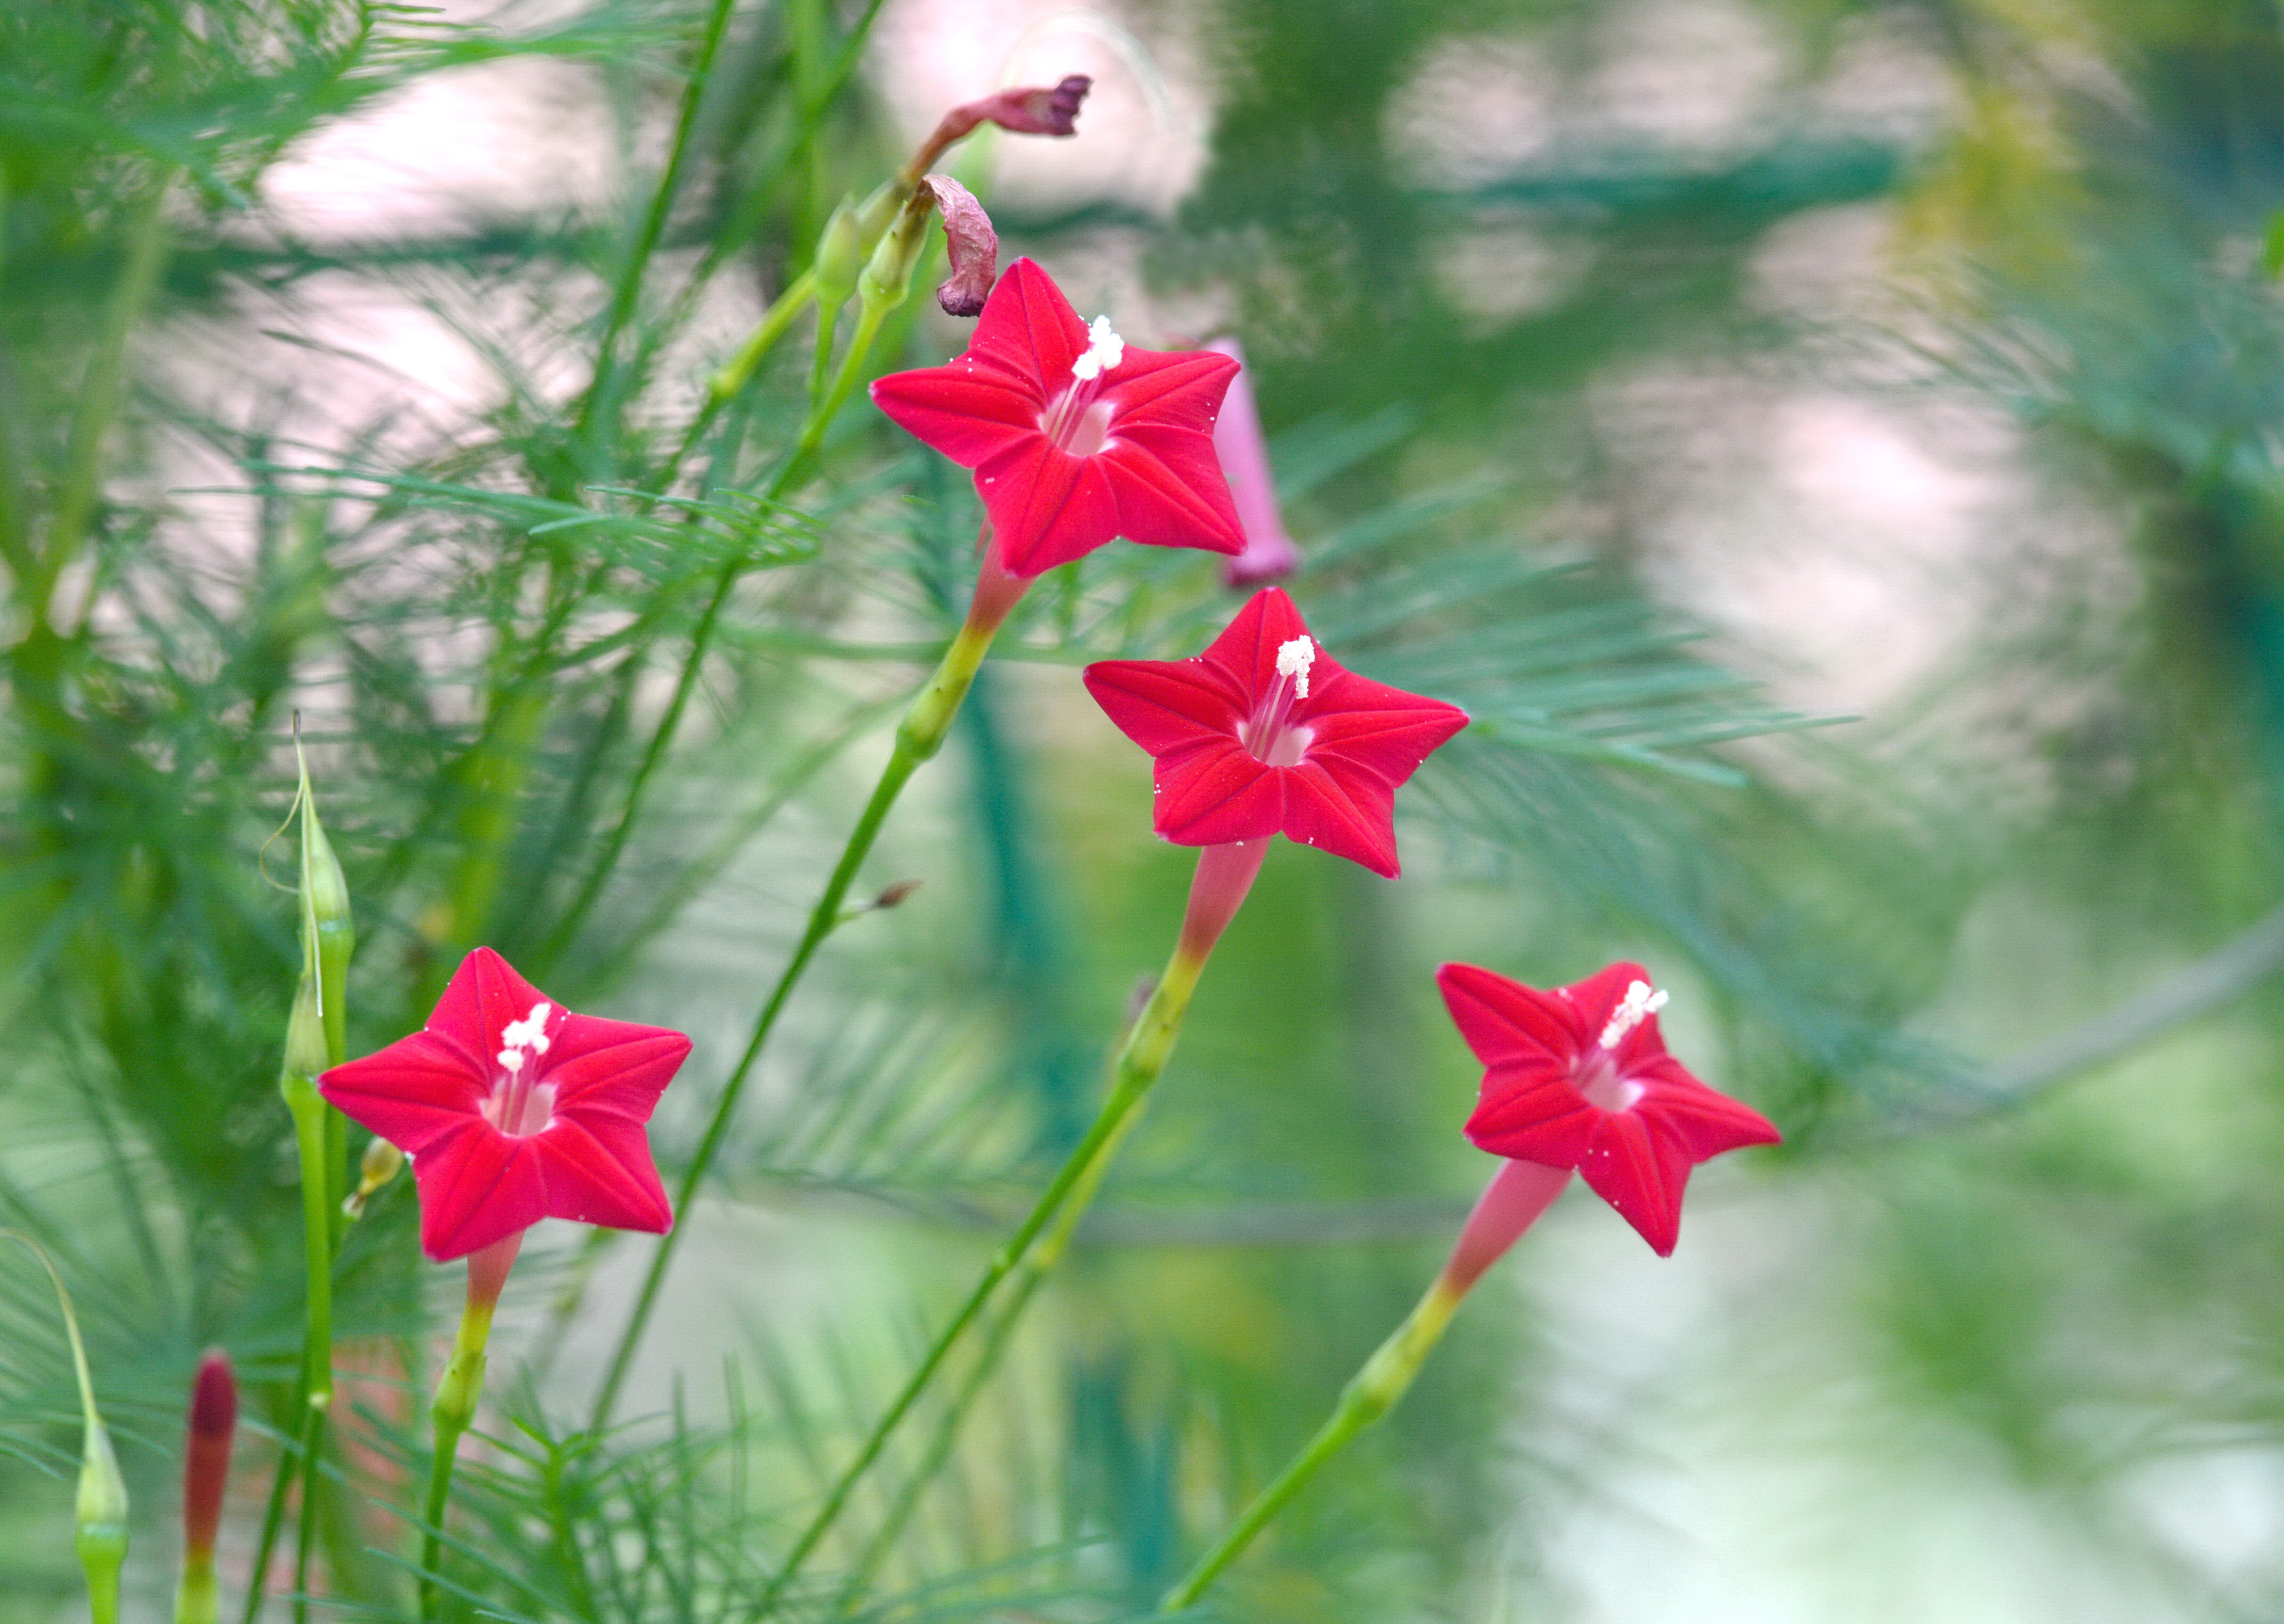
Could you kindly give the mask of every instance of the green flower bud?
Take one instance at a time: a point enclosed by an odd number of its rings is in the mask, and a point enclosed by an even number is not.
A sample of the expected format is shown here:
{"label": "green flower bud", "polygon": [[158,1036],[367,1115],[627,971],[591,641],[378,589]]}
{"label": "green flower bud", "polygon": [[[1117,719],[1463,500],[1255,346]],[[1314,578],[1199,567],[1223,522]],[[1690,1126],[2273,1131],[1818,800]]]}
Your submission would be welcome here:
{"label": "green flower bud", "polygon": [[314,970],[326,1059],[317,1070],[347,1061],[346,976],[355,944],[355,930],[346,878],[317,815],[305,758],[301,754],[297,720],[295,746],[300,775],[298,803],[301,823],[301,902],[305,975]]}
{"label": "green flower bud", "polygon": [[820,237],[812,265],[812,283],[820,309],[838,309],[854,292],[877,228],[868,235],[860,218],[864,209],[846,197],[834,209]]}
{"label": "green flower bud", "polygon": [[118,1624],[120,1578],[129,1544],[129,1498],[110,1440],[97,1405],[83,1344],[69,1296],[52,1259],[36,1240],[19,1230],[4,1230],[0,1235],[20,1243],[36,1257],[51,1281],[66,1330],[81,1400],[84,1430],[82,1464],[76,1497],[74,1542],[88,1582],[91,1624]]}
{"label": "green flower bud", "polygon": [[87,1576],[93,1619],[99,1624],[117,1617],[120,1575],[129,1545],[129,1500],[108,1434],[90,1397],[86,1403],[83,1456],[75,1509],[75,1547]]}
{"label": "green flower bud", "polygon": [[370,1141],[362,1156],[359,1187],[344,1201],[344,1212],[350,1219],[359,1218],[370,1198],[392,1181],[404,1166],[406,1159],[402,1150],[391,1142],[376,1136]]}

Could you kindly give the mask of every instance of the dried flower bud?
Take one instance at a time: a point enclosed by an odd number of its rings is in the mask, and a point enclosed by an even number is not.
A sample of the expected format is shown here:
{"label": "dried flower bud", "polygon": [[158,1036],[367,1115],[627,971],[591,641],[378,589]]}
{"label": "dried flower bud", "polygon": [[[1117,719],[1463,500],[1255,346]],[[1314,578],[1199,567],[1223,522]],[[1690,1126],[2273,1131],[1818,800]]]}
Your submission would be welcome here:
{"label": "dried flower bud", "polygon": [[997,238],[990,220],[978,200],[965,188],[944,176],[930,174],[920,182],[921,189],[933,194],[946,232],[950,274],[937,288],[935,296],[947,314],[971,318],[980,315],[997,277]]}
{"label": "dried flower bud", "polygon": [[1006,90],[955,109],[947,120],[966,116],[969,129],[987,120],[1012,132],[1062,137],[1076,135],[1075,120],[1091,86],[1091,77],[1081,74],[1068,75],[1053,87],[1023,87]]}
{"label": "dried flower bud", "polygon": [[1073,74],[1052,87],[1013,87],[948,111],[900,174],[908,185],[933,167],[944,151],[987,121],[1013,133],[1066,137],[1076,134],[1075,120],[1092,82],[1087,75]]}
{"label": "dried flower bud", "polygon": [[876,897],[872,905],[876,910],[892,909],[899,905],[924,883],[918,879],[906,879],[893,883],[883,889]]}

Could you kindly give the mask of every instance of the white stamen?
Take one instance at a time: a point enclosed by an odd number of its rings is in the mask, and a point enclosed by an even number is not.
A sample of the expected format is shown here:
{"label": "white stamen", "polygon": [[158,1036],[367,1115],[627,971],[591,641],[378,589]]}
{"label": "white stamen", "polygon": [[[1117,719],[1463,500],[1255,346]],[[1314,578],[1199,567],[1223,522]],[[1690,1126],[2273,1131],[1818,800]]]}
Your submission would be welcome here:
{"label": "white stamen", "polygon": [[526,1057],[520,1048],[508,1048],[501,1050],[497,1057],[497,1063],[512,1074],[520,1073],[525,1061]]}
{"label": "white stamen", "polygon": [[1116,368],[1123,359],[1124,341],[1113,329],[1107,316],[1098,316],[1089,330],[1090,346],[1073,363],[1073,377],[1078,380],[1091,380]]}
{"label": "white stamen", "polygon": [[1317,653],[1316,646],[1309,636],[1302,635],[1280,644],[1276,656],[1276,669],[1280,675],[1288,675],[1294,678],[1296,696],[1303,699],[1310,696],[1310,670]]}
{"label": "white stamen", "polygon": [[535,1004],[529,1013],[521,1020],[510,1023],[502,1032],[502,1041],[506,1047],[515,1049],[534,1049],[544,1053],[548,1042],[544,1035],[544,1025],[551,1011],[551,1004],[543,1001]]}
{"label": "white stamen", "polygon": [[1654,988],[1647,982],[1635,980],[1629,985],[1620,1003],[1614,1011],[1600,1036],[1600,1042],[1603,1049],[1612,1049],[1645,1019],[1663,1008],[1670,1000],[1670,993]]}

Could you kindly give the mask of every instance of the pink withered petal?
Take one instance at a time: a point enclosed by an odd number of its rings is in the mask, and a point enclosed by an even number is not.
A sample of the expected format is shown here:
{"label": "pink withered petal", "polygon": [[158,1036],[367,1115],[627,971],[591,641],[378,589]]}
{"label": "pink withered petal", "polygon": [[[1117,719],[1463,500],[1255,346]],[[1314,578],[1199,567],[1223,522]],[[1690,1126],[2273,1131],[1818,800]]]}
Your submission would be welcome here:
{"label": "pink withered petal", "polygon": [[421,1200],[423,1251],[440,1262],[474,1253],[550,1216],[661,1234],[672,1225],[671,1210],[648,1149],[645,1127],[661,1093],[690,1050],[689,1039],[670,1030],[571,1013],[536,989],[491,949],[479,947],[464,960],[423,1030],[322,1075],[318,1087],[329,1102],[411,1156]]}
{"label": "pink withered petal", "polygon": [[983,309],[997,276],[997,240],[995,229],[982,205],[963,185],[945,176],[927,175],[919,183],[934,197],[946,235],[950,275],[936,288],[940,307],[955,316],[975,316]]}
{"label": "pink withered petal", "polygon": [[1360,677],[1341,667],[1314,641],[1289,597],[1273,587],[1256,594],[1201,655],[1181,661],[1119,660],[1094,663],[1083,674],[1087,688],[1115,725],[1155,758],[1155,831],[1177,844],[1210,846],[1283,833],[1394,878],[1399,871],[1393,824],[1394,793],[1433,752],[1468,723],[1467,714],[1455,707]]}
{"label": "pink withered petal", "polygon": [[1438,982],[1456,1026],[1486,1070],[1477,1106],[1466,1128],[1471,1141],[1490,1153],[1555,1168],[1574,1168],[1662,1255],[1670,1255],[1678,1238],[1683,1198],[1692,1167],[1733,1149],[1781,1142],[1778,1130],[1757,1113],[1702,1084],[1667,1052],[1655,1017],[1664,1000],[1639,964],[1619,962],[1570,987],[1537,990],[1472,964],[1447,964],[1438,971]]}
{"label": "pink withered petal", "polygon": [[1001,566],[1022,580],[1079,558],[1120,535],[1149,545],[1195,547],[1232,555],[1241,551],[1245,538],[1210,437],[1235,363],[1210,352],[1149,352],[1123,343],[1104,317],[1089,328],[1040,267],[1020,258],[999,277],[966,350],[946,365],[886,376],[871,386],[872,399],[892,420],[974,474],[975,488],[989,516]]}
{"label": "pink withered petal", "polygon": [[1224,566],[1224,583],[1232,587],[1258,586],[1288,576],[1300,563],[1300,553],[1283,527],[1259,413],[1240,345],[1233,339],[1221,338],[1205,347],[1238,363],[1240,369],[1231,382],[1215,429],[1214,444],[1219,463],[1227,479],[1245,535],[1244,549]]}

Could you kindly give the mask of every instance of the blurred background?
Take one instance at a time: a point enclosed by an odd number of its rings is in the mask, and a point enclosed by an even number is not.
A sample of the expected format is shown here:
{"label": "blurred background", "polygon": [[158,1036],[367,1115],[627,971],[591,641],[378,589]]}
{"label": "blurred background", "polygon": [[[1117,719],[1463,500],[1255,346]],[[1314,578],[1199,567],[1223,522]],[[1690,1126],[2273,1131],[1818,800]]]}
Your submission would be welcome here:
{"label": "blurred background", "polygon": [[[707,378],[806,260],[833,204],[890,171],[947,105],[1085,72],[1095,87],[1072,140],[979,138],[950,165],[1075,301],[1150,347],[1244,343],[1302,565],[1287,584],[1330,651],[1373,676],[1467,705],[1482,723],[1401,797],[1399,882],[1281,843],[1221,949],[1143,1131],[856,1617],[1102,1620],[1139,1613],[1305,1436],[1438,1265],[1490,1163],[1459,1132],[1478,1075],[1434,997],[1433,967],[1477,962],[1538,986],[1635,956],[1670,988],[1674,1051],[1775,1120],[1784,1147],[1703,1168],[1662,1261],[1575,1188],[1476,1293],[1404,1406],[1309,1492],[1214,1598],[1215,1617],[1393,1623],[2267,1620],[2284,1611],[2284,12],[2265,0],[827,0],[739,4],[687,104],[707,9],[686,1],[29,0],[0,14],[0,1216],[57,1251],[137,1497],[129,1605],[160,1617],[174,1558],[173,1474],[189,1371],[222,1342],[254,1382],[224,1597],[239,1595],[299,1345],[291,1128],[274,1093],[294,958],[290,847],[266,845],[291,799],[290,713],[310,738],[319,803],[348,864],[354,1052],[417,1026],[458,952],[482,941],[574,1007],[684,1028],[697,1050],[656,1130],[681,1166],[884,751],[895,711],[958,619],[977,511],[966,478],[889,428],[859,399],[783,509],[738,501],[802,421],[806,324],[686,465],[675,450]],[[581,1424],[651,1244],[536,1231],[509,1291],[472,1515],[512,1574],[475,1581],[492,1618],[742,1617],[746,1598],[982,1260],[1090,1117],[1119,1018],[1179,917],[1189,856],[1149,836],[1147,761],[1084,699],[1073,668],[1114,653],[1186,654],[1239,603],[1209,559],[1122,546],[1043,580],[987,669],[951,745],[899,808],[867,881],[920,878],[911,900],[836,936],[769,1053],[606,1443],[566,1442]],[[344,1357],[364,1373],[324,1564],[338,1616],[396,1616],[403,1525],[387,1511],[458,1272],[418,1259],[408,1180],[355,1230],[342,1267]],[[67,1369],[40,1276],[0,1261],[0,1591],[12,1617],[83,1617],[70,1552]],[[877,371],[958,349],[967,329],[914,299],[873,354]],[[645,745],[717,581],[734,586],[653,772]],[[878,1493],[783,1617],[833,1618]]]}

